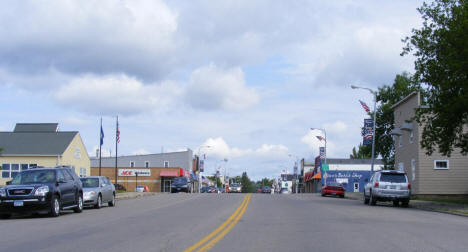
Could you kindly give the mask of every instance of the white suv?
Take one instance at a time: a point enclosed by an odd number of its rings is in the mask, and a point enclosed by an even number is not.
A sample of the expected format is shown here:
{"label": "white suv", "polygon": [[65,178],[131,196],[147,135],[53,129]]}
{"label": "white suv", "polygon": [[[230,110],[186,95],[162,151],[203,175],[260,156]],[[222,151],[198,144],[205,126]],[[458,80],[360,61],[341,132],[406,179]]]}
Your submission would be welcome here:
{"label": "white suv", "polygon": [[375,205],[377,201],[393,201],[393,205],[398,206],[400,201],[402,204],[402,206],[407,207],[410,201],[411,189],[406,173],[401,171],[387,170],[382,170],[374,173],[371,177],[369,182],[365,185],[363,197],[364,204],[368,204],[370,201],[370,205]]}

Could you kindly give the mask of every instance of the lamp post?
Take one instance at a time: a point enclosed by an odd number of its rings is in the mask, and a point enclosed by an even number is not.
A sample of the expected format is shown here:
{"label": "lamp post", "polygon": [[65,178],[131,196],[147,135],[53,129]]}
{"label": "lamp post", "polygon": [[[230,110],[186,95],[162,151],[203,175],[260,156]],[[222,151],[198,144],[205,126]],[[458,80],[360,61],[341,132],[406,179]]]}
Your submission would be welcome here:
{"label": "lamp post", "polygon": [[295,157],[296,159],[294,169],[295,186],[295,193],[298,193],[298,183],[297,168],[298,168],[297,166],[299,161],[299,157],[295,155],[289,154],[287,155],[290,157]]}
{"label": "lamp post", "polygon": [[374,171],[374,162],[375,144],[375,138],[376,132],[375,134],[376,122],[376,106],[377,92],[374,90],[369,88],[356,86],[355,85],[351,85],[351,88],[354,89],[363,89],[367,90],[374,95],[374,103],[373,122],[373,132],[372,143],[371,162],[371,173],[375,172]]}
{"label": "lamp post", "polygon": [[[199,193],[201,193],[202,184],[201,177],[202,177],[201,174],[200,168],[199,166],[198,175],[198,185]],[[212,146],[206,145],[201,145],[203,146],[199,146],[198,149],[197,153],[198,155],[198,167],[200,163],[199,159],[200,161],[200,152],[202,148],[209,148]]]}
{"label": "lamp post", "polygon": [[309,128],[312,130],[318,130],[323,132],[325,137],[325,165],[327,162],[327,139],[326,130],[323,128]]}

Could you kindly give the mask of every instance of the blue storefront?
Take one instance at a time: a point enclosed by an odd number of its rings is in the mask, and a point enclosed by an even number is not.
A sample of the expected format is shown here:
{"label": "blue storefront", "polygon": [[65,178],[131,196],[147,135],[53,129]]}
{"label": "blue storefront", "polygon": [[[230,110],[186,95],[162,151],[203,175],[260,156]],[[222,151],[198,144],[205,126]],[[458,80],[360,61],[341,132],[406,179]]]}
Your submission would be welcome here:
{"label": "blue storefront", "polygon": [[369,179],[371,175],[371,171],[350,171],[330,170],[328,171],[323,171],[321,175],[322,176],[321,180],[323,186],[327,182],[337,182],[342,184],[345,188],[346,192],[363,192],[365,185]]}

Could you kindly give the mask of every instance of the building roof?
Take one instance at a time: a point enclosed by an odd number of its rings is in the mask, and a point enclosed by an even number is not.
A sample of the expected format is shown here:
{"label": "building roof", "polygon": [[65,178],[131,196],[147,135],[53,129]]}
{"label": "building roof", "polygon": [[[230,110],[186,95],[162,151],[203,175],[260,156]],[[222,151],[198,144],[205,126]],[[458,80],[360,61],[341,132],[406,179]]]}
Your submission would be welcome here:
{"label": "building roof", "polygon": [[57,132],[58,130],[58,123],[17,123],[15,127],[13,132]]}
{"label": "building roof", "polygon": [[405,97],[401,100],[394,104],[391,108],[394,109],[398,106],[405,102],[415,95],[419,94],[417,93],[419,92],[414,91],[413,92],[409,94],[409,95]]}
{"label": "building roof", "polygon": [[0,156],[53,156],[62,155],[73,139],[78,133],[77,131],[71,132],[23,132],[0,132],[0,147],[3,149]]}

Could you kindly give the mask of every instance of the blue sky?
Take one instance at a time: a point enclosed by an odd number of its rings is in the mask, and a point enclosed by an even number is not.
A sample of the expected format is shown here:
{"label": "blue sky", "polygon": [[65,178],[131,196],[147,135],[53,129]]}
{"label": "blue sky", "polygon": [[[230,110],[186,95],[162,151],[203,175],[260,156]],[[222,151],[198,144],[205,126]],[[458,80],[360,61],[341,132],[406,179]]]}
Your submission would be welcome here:
{"label": "blue sky", "polygon": [[[58,122],[62,130],[79,130],[88,152],[93,155],[99,143],[99,119],[103,116],[105,135],[105,152],[114,151],[115,115],[119,115],[121,128],[120,154],[142,154],[191,149],[196,153],[201,145],[211,145],[200,152],[207,154],[207,172],[213,172],[220,164],[233,176],[245,171],[254,179],[277,177],[284,168],[292,171],[295,157],[311,159],[318,154],[320,142],[314,137],[321,132],[309,131],[311,127],[327,129],[328,157],[345,158],[361,140],[360,131],[365,114],[358,101],[362,99],[372,108],[372,95],[364,90],[351,90],[351,84],[375,88],[391,84],[396,74],[413,70],[413,58],[399,56],[403,46],[401,39],[410,34],[412,28],[420,26],[421,20],[416,9],[422,1],[146,1],[70,1],[45,2],[39,1],[3,1],[0,10],[0,99],[1,104],[0,131],[11,131],[17,122]],[[218,161],[228,158],[228,163]]]}

